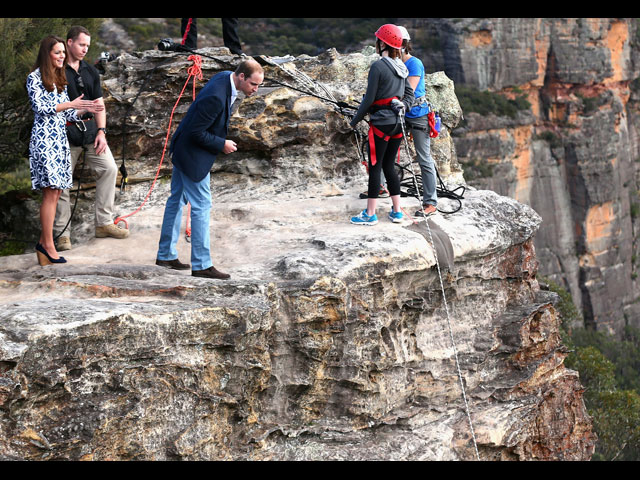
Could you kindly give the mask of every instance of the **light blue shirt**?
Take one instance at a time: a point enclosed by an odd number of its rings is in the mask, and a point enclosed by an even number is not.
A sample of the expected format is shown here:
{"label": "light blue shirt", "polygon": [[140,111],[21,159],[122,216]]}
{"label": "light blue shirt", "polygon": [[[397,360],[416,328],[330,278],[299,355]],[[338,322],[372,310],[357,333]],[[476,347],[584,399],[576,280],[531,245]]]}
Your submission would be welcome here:
{"label": "light blue shirt", "polygon": [[[423,63],[418,58],[411,56],[405,63],[406,66],[409,72],[409,77],[419,77],[419,80],[415,90],[415,97],[418,98],[424,96],[426,92],[424,77],[425,77],[425,71]],[[407,118],[416,118],[424,116],[429,113],[429,108],[426,104],[422,106],[414,106],[406,115]]]}

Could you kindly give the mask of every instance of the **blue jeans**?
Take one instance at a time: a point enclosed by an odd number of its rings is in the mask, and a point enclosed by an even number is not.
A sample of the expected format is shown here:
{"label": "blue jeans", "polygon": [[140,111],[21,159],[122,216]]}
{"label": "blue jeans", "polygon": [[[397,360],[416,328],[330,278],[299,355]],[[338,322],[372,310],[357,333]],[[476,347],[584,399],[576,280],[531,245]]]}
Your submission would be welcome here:
{"label": "blue jeans", "polygon": [[199,182],[194,182],[185,175],[174,164],[171,183],[171,193],[166,203],[162,226],[157,259],[162,260],[173,260],[178,258],[176,246],[179,239],[183,206],[190,202],[191,206],[191,260],[192,270],[203,270],[209,268],[212,264],[210,253],[210,232],[209,225],[211,205],[210,180],[209,174]]}

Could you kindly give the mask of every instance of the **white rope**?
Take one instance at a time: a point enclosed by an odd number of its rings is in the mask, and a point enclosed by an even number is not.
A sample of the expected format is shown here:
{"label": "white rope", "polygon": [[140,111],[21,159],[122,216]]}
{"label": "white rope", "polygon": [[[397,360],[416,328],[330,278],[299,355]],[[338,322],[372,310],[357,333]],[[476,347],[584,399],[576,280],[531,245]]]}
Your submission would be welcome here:
{"label": "white rope", "polygon": [[306,74],[297,69],[294,64],[292,71],[291,70],[276,62],[272,62],[276,67],[289,76],[294,79],[297,83],[314,92],[318,95],[326,95],[331,102],[338,103],[334,96],[325,85],[311,78]]}
{"label": "white rope", "polygon": [[[465,409],[474,446],[476,459],[480,461],[476,438],[471,417],[470,411],[460,367],[458,353],[452,330],[450,315],[440,266],[436,249],[427,217],[424,217],[424,222],[426,226],[430,242],[433,249],[445,308],[447,322],[451,344],[453,348],[457,371],[465,407]],[[415,185],[416,197],[420,203],[420,207],[422,210],[422,202],[419,198],[419,191],[412,161],[411,160],[411,153],[406,135],[404,116],[400,114],[400,120],[403,133],[403,137],[410,159],[410,166]]]}

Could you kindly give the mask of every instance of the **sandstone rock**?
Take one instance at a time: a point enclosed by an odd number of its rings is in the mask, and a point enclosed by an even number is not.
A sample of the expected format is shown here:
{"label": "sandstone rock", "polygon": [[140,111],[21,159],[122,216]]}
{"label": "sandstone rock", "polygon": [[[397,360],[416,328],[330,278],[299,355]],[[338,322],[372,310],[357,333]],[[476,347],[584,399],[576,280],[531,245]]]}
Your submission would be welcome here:
{"label": "sandstone rock", "polygon": [[[476,458],[458,374],[459,365],[481,459],[589,459],[595,442],[576,372],[565,369],[553,296],[539,289],[533,238],[542,220],[530,207],[487,190],[468,189],[460,212],[431,218],[428,225],[449,238],[453,262],[439,270],[425,222],[396,224],[385,220],[390,200],[380,200],[381,223],[371,228],[349,225],[348,218],[364,206],[358,194],[367,182],[345,122],[332,106],[314,97],[269,84],[258,96],[242,100],[233,118],[231,135],[240,143],[239,153],[221,158],[213,167],[212,249],[214,265],[232,274],[230,281],[210,281],[153,265],[169,182],[159,181],[143,210],[128,219],[130,236],[123,240],[90,238],[90,216],[81,215],[85,226],[74,231],[74,249],[65,253],[69,264],[39,268],[33,254],[0,258],[0,457],[6,459],[271,460],[368,459],[470,460]],[[125,142],[133,175],[153,171],[176,90],[184,81],[185,57],[147,52],[134,56],[122,56],[109,75],[135,83],[156,65],[162,80],[141,96],[127,117],[137,119]],[[341,99],[356,98],[357,92],[344,90],[345,76],[356,74],[358,87],[370,58],[361,54],[341,56],[331,51],[315,60],[305,57],[286,66],[311,76],[328,71],[327,93]],[[125,113],[135,93],[108,79],[110,110]],[[134,182],[117,202],[123,213],[135,210],[150,186]],[[223,55],[204,62],[205,78],[229,59]],[[189,244],[181,240],[178,253],[183,261],[189,260]],[[401,201],[410,213],[419,203],[408,196]],[[460,117],[443,107],[451,128]],[[269,63],[266,76],[287,75]],[[451,169],[452,160],[438,156],[437,161]],[[455,182],[455,172],[444,178]]]}
{"label": "sandstone rock", "polygon": [[[532,108],[519,112],[515,119],[465,112],[466,126],[454,132],[455,148],[459,160],[467,171],[466,181],[477,188],[490,189],[528,204],[542,216],[543,223],[535,241],[542,274],[567,287],[583,314],[585,325],[619,335],[626,325],[640,326],[640,317],[637,305],[637,268],[634,261],[639,252],[635,229],[638,183],[635,174],[638,155],[636,101],[632,94],[639,72],[638,51],[635,40],[637,28],[635,19],[610,18],[468,18],[464,19],[399,19],[414,33],[418,45],[432,45],[437,38],[439,48],[426,51],[423,57],[428,71],[441,68],[457,83],[504,94],[510,98],[517,94],[525,94]],[[476,176],[469,175],[472,168],[476,170]]]}

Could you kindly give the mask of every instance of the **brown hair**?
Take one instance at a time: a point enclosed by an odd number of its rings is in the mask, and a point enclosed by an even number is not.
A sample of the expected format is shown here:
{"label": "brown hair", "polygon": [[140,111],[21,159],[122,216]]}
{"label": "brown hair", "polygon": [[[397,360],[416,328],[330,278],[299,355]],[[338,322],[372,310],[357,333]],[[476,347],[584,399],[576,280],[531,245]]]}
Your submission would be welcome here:
{"label": "brown hair", "polygon": [[257,61],[253,59],[247,59],[240,63],[237,67],[234,73],[238,77],[242,72],[246,78],[250,78],[254,73],[263,73],[263,69],[261,65]]}
{"label": "brown hair", "polygon": [[376,39],[376,51],[382,53],[385,49],[388,53],[390,58],[394,59],[397,58],[402,58],[401,49],[394,48],[379,39]]}
{"label": "brown hair", "polygon": [[49,35],[41,41],[37,58],[33,70],[40,69],[41,76],[44,87],[48,92],[52,92],[55,86],[58,93],[62,92],[67,84],[65,72],[65,68],[58,68],[51,62],[50,52],[58,43],[62,44],[65,51],[65,66],[67,61],[66,52],[66,46],[63,39],[55,35]]}
{"label": "brown hair", "polygon": [[69,30],[67,34],[67,40],[71,39],[75,41],[80,34],[83,33],[87,35],[87,36],[91,36],[89,32],[85,27],[81,26],[72,26]]}
{"label": "brown hair", "polygon": [[411,41],[406,39],[404,39],[402,43],[402,47],[406,53],[410,54],[412,51]]}

